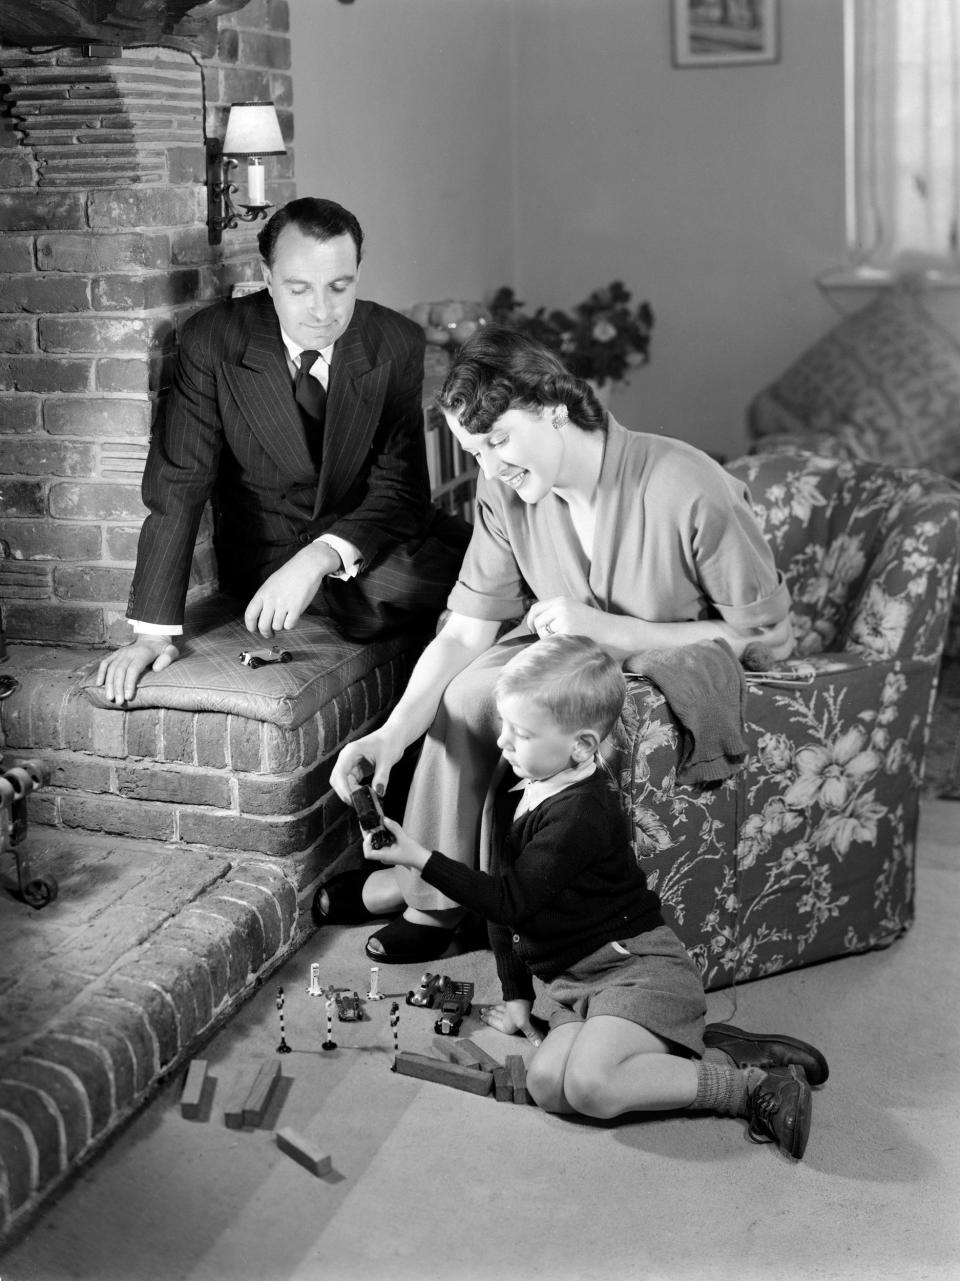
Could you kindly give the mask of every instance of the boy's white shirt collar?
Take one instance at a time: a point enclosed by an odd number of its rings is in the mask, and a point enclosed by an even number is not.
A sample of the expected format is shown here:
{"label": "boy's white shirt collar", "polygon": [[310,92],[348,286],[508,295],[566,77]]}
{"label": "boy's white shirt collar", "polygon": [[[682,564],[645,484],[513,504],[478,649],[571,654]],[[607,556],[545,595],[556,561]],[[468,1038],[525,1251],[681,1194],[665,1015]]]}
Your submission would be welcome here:
{"label": "boy's white shirt collar", "polygon": [[509,789],[510,792],[522,792],[514,817],[518,818],[535,808],[544,801],[570,786],[592,775],[598,766],[594,755],[577,767],[568,767],[545,779],[523,779]]}

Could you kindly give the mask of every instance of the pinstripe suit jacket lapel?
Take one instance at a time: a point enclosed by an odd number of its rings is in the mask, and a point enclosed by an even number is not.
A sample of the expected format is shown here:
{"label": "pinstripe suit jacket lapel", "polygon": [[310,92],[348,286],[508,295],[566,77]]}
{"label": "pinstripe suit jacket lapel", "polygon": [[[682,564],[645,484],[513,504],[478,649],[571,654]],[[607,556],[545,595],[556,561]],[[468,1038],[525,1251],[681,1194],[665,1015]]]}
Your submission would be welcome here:
{"label": "pinstripe suit jacket lapel", "polygon": [[301,475],[313,468],[302,422],[292,394],[292,381],[272,301],[264,294],[266,305],[257,314],[240,364],[225,366],[223,372],[245,423],[267,453],[273,457],[285,475]]}
{"label": "pinstripe suit jacket lapel", "polygon": [[335,345],[330,373],[321,468],[314,510],[314,518],[321,510],[334,508],[342,494],[349,490],[369,450],[380,416],[388,382],[389,368],[386,364],[377,365],[365,342],[362,321],[363,304],[359,302],[351,324]]}

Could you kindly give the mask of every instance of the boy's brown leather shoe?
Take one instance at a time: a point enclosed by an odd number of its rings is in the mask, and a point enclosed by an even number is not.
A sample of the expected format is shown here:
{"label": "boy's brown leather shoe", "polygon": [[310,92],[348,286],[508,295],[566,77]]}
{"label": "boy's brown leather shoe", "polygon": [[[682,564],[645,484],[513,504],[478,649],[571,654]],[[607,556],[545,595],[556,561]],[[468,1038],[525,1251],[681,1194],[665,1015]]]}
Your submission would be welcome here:
{"label": "boy's brown leather shoe", "polygon": [[706,1026],[703,1037],[705,1046],[719,1049],[728,1055],[739,1068],[758,1067],[767,1070],[792,1064],[801,1067],[809,1083],[817,1087],[825,1082],[829,1074],[828,1062],[820,1051],[808,1043],[787,1036],[754,1033],[740,1029],[730,1024],[714,1023]]}
{"label": "boy's brown leather shoe", "polygon": [[802,1069],[793,1064],[768,1071],[747,1098],[747,1114],[749,1125],[749,1137],[756,1143],[775,1141],[782,1150],[795,1159],[802,1158],[807,1144],[812,1114],[812,1099],[810,1087]]}

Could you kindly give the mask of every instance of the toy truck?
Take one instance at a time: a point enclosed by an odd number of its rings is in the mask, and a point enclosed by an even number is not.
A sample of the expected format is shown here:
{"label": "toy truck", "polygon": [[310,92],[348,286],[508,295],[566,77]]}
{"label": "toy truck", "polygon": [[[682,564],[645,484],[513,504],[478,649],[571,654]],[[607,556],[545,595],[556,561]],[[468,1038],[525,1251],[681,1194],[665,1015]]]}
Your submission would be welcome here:
{"label": "toy truck", "polygon": [[352,994],[339,992],[335,994],[335,999],[339,1021],[346,1022],[361,1021],[364,1016],[361,1002],[358,994],[355,990]]}
{"label": "toy truck", "polygon": [[474,991],[474,984],[469,982],[460,982],[447,979],[440,994],[439,1005],[439,1016],[434,1026],[434,1030],[438,1035],[455,1036],[459,1031],[463,1018],[470,1013]]}

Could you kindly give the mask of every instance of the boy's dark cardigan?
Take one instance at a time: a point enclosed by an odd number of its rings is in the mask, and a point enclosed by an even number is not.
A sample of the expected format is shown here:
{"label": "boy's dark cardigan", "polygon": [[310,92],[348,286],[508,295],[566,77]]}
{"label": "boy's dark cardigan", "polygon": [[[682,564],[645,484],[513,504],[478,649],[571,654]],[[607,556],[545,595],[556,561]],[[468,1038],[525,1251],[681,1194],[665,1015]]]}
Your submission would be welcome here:
{"label": "boy's dark cardigan", "polygon": [[548,798],[516,820],[511,819],[519,798],[509,790],[516,781],[509,773],[495,796],[492,873],[488,874],[462,865],[435,851],[421,872],[424,879],[460,904],[486,917],[505,1000],[533,998],[532,974],[547,981],[607,943],[631,937],[663,925],[658,896],[648,888],[645,875],[638,867],[629,838],[629,827],[615,786],[601,769]]}

